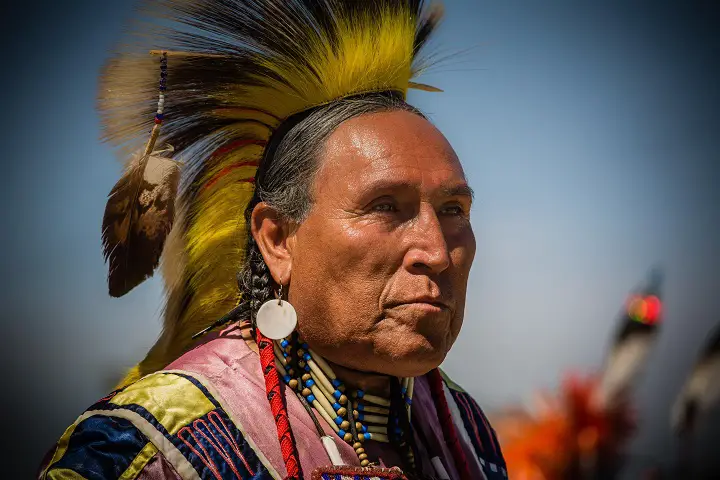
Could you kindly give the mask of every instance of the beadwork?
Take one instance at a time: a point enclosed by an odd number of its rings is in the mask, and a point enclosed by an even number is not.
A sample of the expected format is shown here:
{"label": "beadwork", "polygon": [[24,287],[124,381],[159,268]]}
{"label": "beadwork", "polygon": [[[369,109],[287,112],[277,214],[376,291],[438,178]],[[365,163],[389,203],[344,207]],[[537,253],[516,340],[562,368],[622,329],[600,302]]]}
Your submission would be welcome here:
{"label": "beadwork", "polygon": [[167,52],[162,52],[160,60],[160,66],[161,74],[160,72],[159,92],[158,105],[154,121],[158,125],[162,123],[164,117],[163,116],[165,97],[164,93],[166,90],[167,68]]}
{"label": "beadwork", "polygon": [[[370,462],[363,446],[364,442],[370,440],[389,442],[393,434],[402,447],[407,440],[403,437],[411,433],[402,431],[397,413],[391,409],[391,401],[382,397],[366,393],[361,390],[346,393],[346,388],[330,366],[323,358],[310,349],[306,343],[301,342],[296,332],[290,337],[274,342],[274,350],[277,367],[287,385],[297,394],[302,396],[325,420],[342,440],[352,445],[362,466],[368,466]],[[414,378],[401,378],[401,394],[405,407],[405,412],[409,423],[414,381]]]}
{"label": "beadwork", "polygon": [[154,119],[154,124],[148,141],[145,147],[144,155],[150,155],[154,148],[160,132],[160,127],[163,122],[164,116],[163,111],[164,113],[165,96],[167,75],[167,52],[163,51],[160,58],[160,74],[157,110]]}

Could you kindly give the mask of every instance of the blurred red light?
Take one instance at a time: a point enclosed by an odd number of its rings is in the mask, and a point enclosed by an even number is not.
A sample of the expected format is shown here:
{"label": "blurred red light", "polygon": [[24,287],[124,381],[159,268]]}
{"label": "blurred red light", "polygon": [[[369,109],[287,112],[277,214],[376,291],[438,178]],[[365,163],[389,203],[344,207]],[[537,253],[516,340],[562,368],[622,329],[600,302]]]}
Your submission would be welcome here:
{"label": "blurred red light", "polygon": [[645,298],[646,312],[644,316],[644,321],[649,324],[653,324],[659,321],[661,312],[662,306],[661,302],[657,296],[649,296]]}
{"label": "blurred red light", "polygon": [[638,295],[633,295],[629,297],[626,305],[627,315],[635,321],[650,325],[657,323],[659,321],[662,308],[661,302],[657,296],[652,295],[645,297]]}

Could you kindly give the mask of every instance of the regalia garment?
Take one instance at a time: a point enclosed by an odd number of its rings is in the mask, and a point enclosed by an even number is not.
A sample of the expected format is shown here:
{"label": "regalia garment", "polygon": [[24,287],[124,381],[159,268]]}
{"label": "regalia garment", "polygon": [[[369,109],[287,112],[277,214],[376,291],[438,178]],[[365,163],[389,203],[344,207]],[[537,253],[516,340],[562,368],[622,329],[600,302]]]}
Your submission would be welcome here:
{"label": "regalia garment", "polygon": [[[311,113],[334,102],[377,94],[403,103],[410,88],[434,93],[442,90],[414,81],[429,63],[420,54],[442,16],[442,8],[415,0],[143,0],[123,44],[115,50],[102,73],[99,103],[105,138],[126,158],[126,171],[110,193],[103,221],[102,240],[109,271],[109,294],[119,298],[152,275],[162,261],[166,293],[163,333],[145,358],[126,375],[115,391],[89,408],[64,434],[42,468],[40,478],[211,478],[398,478],[405,478],[398,468],[375,468],[367,457],[375,439],[405,450],[405,461],[386,458],[386,466],[403,464],[434,479],[501,479],[507,476],[499,444],[485,416],[470,396],[435,370],[420,378],[391,378],[392,399],[373,399],[360,390],[351,393],[294,332],[294,364],[285,363],[287,338],[266,337],[256,319],[260,301],[242,289],[237,270],[248,260],[264,263],[261,255],[251,248],[247,212],[260,201],[268,167],[283,136]],[[247,320],[257,353],[240,334]],[[209,331],[209,336],[196,345],[196,337]]]}
{"label": "regalia garment", "polygon": [[[212,334],[204,342],[166,367],[104,397],[87,409],[65,433],[50,453],[39,478],[51,480],[60,479],[239,479],[285,478],[285,469],[271,413],[266,399],[263,379],[256,353],[247,346],[236,324],[217,334]],[[448,447],[443,440],[442,421],[452,421],[468,461],[471,478],[497,480],[509,478],[497,439],[487,419],[472,397],[445,376],[438,373],[451,414],[450,419],[440,418],[431,397],[431,382],[436,380],[431,373],[416,380],[412,418],[423,471],[433,478],[441,478],[432,464],[440,459],[449,479],[460,479]],[[315,471],[329,471],[330,463],[308,415],[295,397],[287,391],[286,400],[305,478],[310,479]],[[358,465],[358,460],[350,446],[336,438],[343,461],[350,465]],[[319,476],[318,478],[354,478],[341,476]],[[329,436],[333,432],[325,425]]]}

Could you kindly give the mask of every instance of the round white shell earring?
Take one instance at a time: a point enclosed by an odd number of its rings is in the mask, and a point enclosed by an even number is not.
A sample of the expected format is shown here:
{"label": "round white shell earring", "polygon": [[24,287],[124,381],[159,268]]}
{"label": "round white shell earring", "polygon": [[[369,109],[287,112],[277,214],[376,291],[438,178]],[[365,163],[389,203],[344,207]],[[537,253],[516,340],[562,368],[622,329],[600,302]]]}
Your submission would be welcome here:
{"label": "round white shell earring", "polygon": [[297,323],[297,315],[293,306],[289,302],[282,300],[282,285],[280,285],[278,298],[267,301],[258,309],[255,319],[257,327],[263,335],[273,340],[280,340],[289,336],[295,330]]}

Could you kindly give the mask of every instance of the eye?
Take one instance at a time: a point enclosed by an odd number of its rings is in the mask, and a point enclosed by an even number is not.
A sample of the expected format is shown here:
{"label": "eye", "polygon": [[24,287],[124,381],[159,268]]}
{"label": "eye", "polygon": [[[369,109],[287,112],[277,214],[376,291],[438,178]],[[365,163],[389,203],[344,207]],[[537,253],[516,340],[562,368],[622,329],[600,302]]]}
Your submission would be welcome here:
{"label": "eye", "polygon": [[465,215],[465,211],[463,207],[460,205],[450,205],[443,207],[440,213],[443,215],[456,216],[460,216]]}
{"label": "eye", "polygon": [[372,206],[371,210],[374,212],[393,212],[397,211],[397,209],[393,203],[388,201],[384,201],[386,202],[379,203]]}

